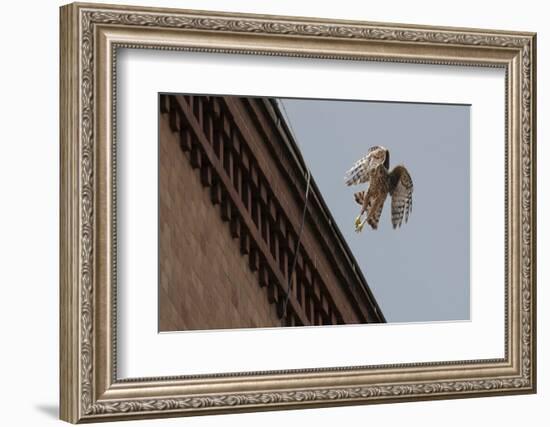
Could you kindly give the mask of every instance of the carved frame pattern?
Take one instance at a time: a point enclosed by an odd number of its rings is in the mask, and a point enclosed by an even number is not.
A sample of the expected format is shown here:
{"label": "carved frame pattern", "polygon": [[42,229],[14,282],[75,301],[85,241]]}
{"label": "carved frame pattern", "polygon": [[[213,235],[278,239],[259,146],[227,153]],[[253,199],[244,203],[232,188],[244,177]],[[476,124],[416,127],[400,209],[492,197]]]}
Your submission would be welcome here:
{"label": "carved frame pattern", "polygon": [[[132,417],[151,417],[206,413],[377,402],[475,396],[499,393],[527,393],[535,391],[535,324],[535,196],[535,34],[347,22],[332,22],[310,19],[223,14],[203,12],[73,4],[61,9],[62,26],[61,125],[69,128],[62,133],[62,167],[66,165],[66,172],[62,172],[61,229],[62,246],[61,313],[61,418],[71,422],[108,420]],[[480,378],[473,374],[450,380],[400,381],[400,369],[421,365],[395,366],[391,384],[377,384],[319,387],[304,381],[304,386],[287,390],[277,389],[260,391],[182,395],[178,397],[139,396],[130,398],[119,395],[110,396],[109,388],[116,388],[116,360],[109,371],[112,382],[99,391],[96,370],[100,369],[96,331],[99,319],[94,295],[100,285],[96,279],[97,204],[96,127],[97,89],[96,85],[97,59],[96,39],[101,26],[115,26],[127,28],[214,33],[231,38],[234,34],[249,35],[289,36],[296,40],[325,39],[329,43],[340,40],[397,43],[405,49],[409,45],[428,49],[440,46],[457,48],[455,56],[427,59],[421,55],[387,55],[356,56],[346,53],[339,55],[332,51],[304,53],[282,50],[195,47],[188,50],[347,59],[492,66],[506,66],[509,81],[518,79],[518,105],[507,105],[509,116],[518,115],[518,151],[521,157],[518,204],[520,208],[517,224],[521,237],[516,261],[520,263],[521,288],[517,290],[517,305],[509,304],[518,310],[519,332],[517,369],[513,375],[490,375]],[[461,53],[473,47],[485,48],[489,52],[510,53],[508,60],[462,57]],[[124,46],[164,49],[179,49],[173,45],[129,43]],[[426,364],[430,366],[467,367],[468,363],[448,363]],[[490,366],[511,364],[509,351],[505,360],[495,362]],[[185,379],[156,379],[163,383]],[[116,117],[112,112],[112,127],[116,126]],[[113,74],[112,88],[117,80]],[[112,243],[116,249],[116,234]],[[507,139],[515,138],[507,132]],[[333,372],[346,370],[338,367]],[[112,271],[116,277],[116,264]]]}

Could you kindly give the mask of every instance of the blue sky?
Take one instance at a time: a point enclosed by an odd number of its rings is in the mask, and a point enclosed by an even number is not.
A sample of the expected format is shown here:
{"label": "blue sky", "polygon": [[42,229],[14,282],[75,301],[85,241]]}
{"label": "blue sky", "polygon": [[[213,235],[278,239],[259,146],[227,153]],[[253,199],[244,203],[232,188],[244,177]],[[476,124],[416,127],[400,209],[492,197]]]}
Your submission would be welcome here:
{"label": "blue sky", "polygon": [[[280,99],[298,144],[323,197],[360,266],[388,322],[467,320],[470,316],[469,255],[469,209],[469,176],[470,106],[454,105],[318,100]],[[408,223],[398,230],[392,229],[390,217],[390,198],[386,200],[378,230],[374,231],[366,226],[360,234],[355,233],[353,224],[360,207],[353,201],[353,193],[367,186],[345,187],[343,179],[346,170],[373,145],[382,145],[390,150],[390,168],[398,164],[406,165],[414,183],[413,210]]]}

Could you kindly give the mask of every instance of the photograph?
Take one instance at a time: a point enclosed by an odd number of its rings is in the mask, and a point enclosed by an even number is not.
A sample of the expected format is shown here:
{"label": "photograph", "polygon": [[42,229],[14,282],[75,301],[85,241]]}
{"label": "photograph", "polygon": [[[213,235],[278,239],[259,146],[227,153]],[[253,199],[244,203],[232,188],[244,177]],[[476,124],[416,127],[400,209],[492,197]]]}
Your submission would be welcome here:
{"label": "photograph", "polygon": [[470,321],[470,105],[335,99],[312,99],[204,94],[158,93],[158,332],[393,323],[457,321]]}
{"label": "photograph", "polygon": [[62,6],[52,22],[59,27],[57,67],[60,84],[41,86],[59,89],[59,147],[55,152],[59,167],[59,263],[59,293],[57,327],[59,358],[43,372],[59,372],[59,419],[74,423],[206,415],[298,409],[429,401],[537,393],[537,280],[537,37],[535,21],[513,24],[491,9],[489,15],[454,12],[451,21],[441,14],[396,14],[395,6],[379,16],[374,11],[325,13],[316,8],[247,11],[224,5],[223,10],[75,3]]}

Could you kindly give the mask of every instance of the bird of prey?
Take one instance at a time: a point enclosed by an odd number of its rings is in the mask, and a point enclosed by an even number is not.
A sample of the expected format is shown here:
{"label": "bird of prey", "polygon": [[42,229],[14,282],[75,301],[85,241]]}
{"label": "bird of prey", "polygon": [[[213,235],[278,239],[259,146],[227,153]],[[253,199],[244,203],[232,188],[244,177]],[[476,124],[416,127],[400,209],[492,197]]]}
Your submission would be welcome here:
{"label": "bird of prey", "polygon": [[[410,174],[403,165],[398,165],[389,172],[389,152],[384,146],[374,146],[369,149],[366,155],[355,163],[345,176],[345,182],[348,186],[365,183],[369,183],[368,189],[354,194],[355,201],[361,205],[361,211],[355,222],[355,232],[361,232],[366,221],[373,229],[377,229],[379,220],[387,195],[391,194],[391,216],[393,228],[400,227],[402,223],[407,221],[412,208],[412,200],[413,184]],[[366,215],[365,219],[361,218]]]}

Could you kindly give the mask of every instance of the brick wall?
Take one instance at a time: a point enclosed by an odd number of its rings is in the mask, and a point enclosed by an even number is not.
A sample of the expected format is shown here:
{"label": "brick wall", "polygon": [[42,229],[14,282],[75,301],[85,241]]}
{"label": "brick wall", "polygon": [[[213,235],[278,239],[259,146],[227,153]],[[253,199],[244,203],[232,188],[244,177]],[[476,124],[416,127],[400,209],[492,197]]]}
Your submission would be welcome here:
{"label": "brick wall", "polygon": [[[295,200],[288,186],[288,182],[284,177],[280,168],[275,164],[267,146],[266,141],[273,145],[277,144],[280,138],[277,134],[270,119],[262,114],[263,110],[258,108],[259,120],[265,124],[259,127],[250,122],[249,113],[239,97],[225,97],[226,102],[237,120],[244,135],[257,143],[249,144],[269,183],[277,195],[285,212],[298,224],[302,214],[303,202]],[[317,272],[325,284],[330,287],[330,294],[342,316],[344,323],[348,324],[361,323],[357,313],[353,308],[349,298],[344,291],[344,286],[358,286],[353,282],[341,283],[329,261],[330,254],[326,253],[320,246],[315,236],[312,224],[306,220],[301,242],[311,256]],[[258,100],[252,100],[251,104],[262,105]],[[266,132],[265,137],[259,132],[260,127]]]}
{"label": "brick wall", "polygon": [[238,240],[232,238],[228,226],[220,219],[219,208],[211,203],[208,189],[201,185],[197,171],[193,170],[185,154],[179,147],[177,137],[170,129],[166,115],[160,115],[159,140],[159,298],[160,307],[159,330],[164,331],[206,329],[269,327],[280,326],[275,306],[267,302],[266,289],[258,286],[257,273],[251,272],[244,256],[240,254]]}

